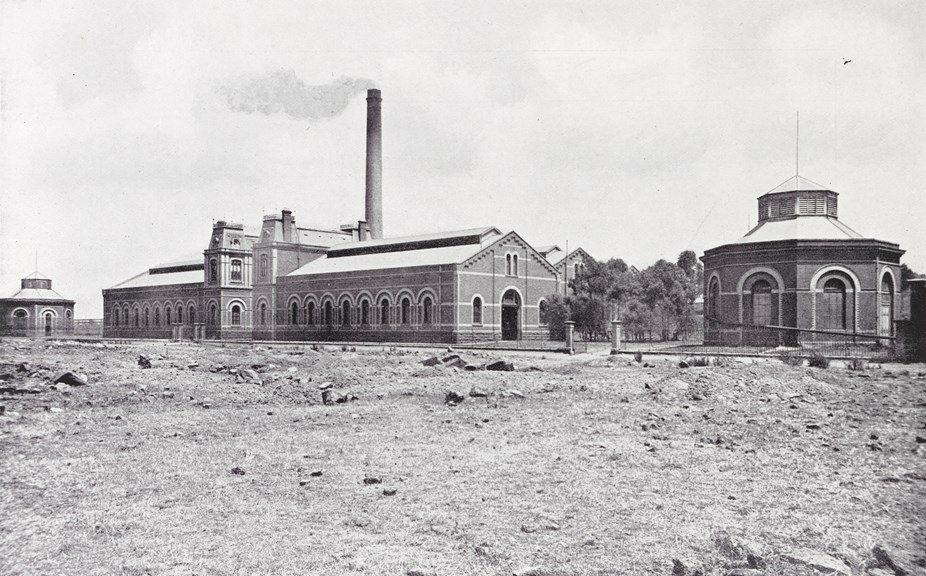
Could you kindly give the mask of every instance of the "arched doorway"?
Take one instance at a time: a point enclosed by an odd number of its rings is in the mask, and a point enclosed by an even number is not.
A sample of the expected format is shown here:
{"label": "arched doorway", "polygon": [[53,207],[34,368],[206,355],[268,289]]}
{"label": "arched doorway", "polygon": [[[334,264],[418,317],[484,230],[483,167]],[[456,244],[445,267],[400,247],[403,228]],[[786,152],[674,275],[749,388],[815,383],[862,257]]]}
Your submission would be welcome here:
{"label": "arched doorway", "polygon": [[44,328],[45,336],[49,336],[52,334],[53,316],[51,312],[47,312],[44,316]]}
{"label": "arched doorway", "polygon": [[878,328],[880,336],[893,336],[894,299],[894,287],[892,277],[888,274],[884,274],[880,286],[880,299]]}
{"label": "arched doorway", "polygon": [[510,289],[503,294],[502,301],[502,312],[501,316],[502,324],[502,340],[518,340],[520,336],[520,320],[521,300],[519,295],[514,289]]}

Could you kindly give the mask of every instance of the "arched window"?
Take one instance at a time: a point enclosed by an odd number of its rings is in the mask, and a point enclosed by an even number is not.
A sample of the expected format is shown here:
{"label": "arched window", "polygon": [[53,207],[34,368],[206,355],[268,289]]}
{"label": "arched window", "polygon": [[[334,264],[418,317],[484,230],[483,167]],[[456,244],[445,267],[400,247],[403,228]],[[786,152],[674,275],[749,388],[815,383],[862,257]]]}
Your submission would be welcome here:
{"label": "arched window", "polygon": [[574,272],[574,277],[577,277],[581,269],[581,263],[577,262],[573,264]]}
{"label": "arched window", "polygon": [[177,310],[177,316],[176,320],[178,324],[182,324],[183,322],[183,307],[178,305]]}
{"label": "arched window", "polygon": [[382,297],[380,304],[380,324],[385,325],[389,325],[389,310],[390,306],[388,298]]}
{"label": "arched window", "polygon": [[370,322],[370,302],[365,297],[361,302],[360,308],[361,310],[361,325],[368,325]]}
{"label": "arched window", "polygon": [[242,261],[238,259],[233,259],[230,264],[231,272],[231,280],[238,282],[242,281]]}
{"label": "arched window", "polygon": [[422,324],[429,325],[433,323],[433,303],[431,297],[425,297],[423,301],[422,307],[422,311],[423,315]]}
{"label": "arched window", "polygon": [[193,325],[195,322],[195,309],[193,305],[190,305],[189,309],[188,320],[190,325]]}
{"label": "arched window", "polygon": [[269,268],[268,263],[268,254],[260,254],[260,278],[264,279],[268,278],[268,272]]}
{"label": "arched window", "polygon": [[519,268],[518,261],[519,259],[518,254],[513,254],[512,257],[512,275],[514,276],[518,276],[519,272]]}
{"label": "arched window", "polygon": [[209,266],[210,274],[209,278],[211,283],[215,283],[218,279],[218,264],[217,260],[213,258],[214,259],[210,259]]}
{"label": "arched window", "polygon": [[709,287],[707,307],[707,317],[713,319],[720,319],[720,285],[717,278],[712,278]]}
{"label": "arched window", "polygon": [[410,298],[406,297],[401,300],[401,307],[400,305],[401,313],[400,320],[402,324],[411,324],[411,303]]}
{"label": "arched window", "polygon": [[351,308],[349,300],[344,300],[341,305],[341,325],[347,326],[351,325]]}
{"label": "arched window", "polygon": [[539,322],[542,325],[546,325],[548,322],[548,311],[547,304],[545,300],[541,300],[538,304]]}
{"label": "arched window", "polygon": [[144,310],[144,324],[146,327],[150,325],[150,310],[146,307]]}
{"label": "arched window", "polygon": [[473,300],[472,320],[472,324],[477,325],[481,325],[483,320],[483,302],[481,298],[477,296]]}
{"label": "arched window", "polygon": [[155,307],[154,312],[154,324],[157,328],[158,327],[160,326],[160,309],[159,307]]}
{"label": "arched window", "polygon": [[506,272],[505,272],[508,276],[512,275],[512,258],[511,254],[506,254]]}
{"label": "arched window", "polygon": [[878,325],[879,331],[879,335],[886,336],[892,336],[894,331],[893,321],[894,313],[894,284],[891,275],[885,273],[882,278],[880,289],[880,295],[879,320]]}
{"label": "arched window", "polygon": [[210,325],[217,325],[217,306],[213,303],[210,307],[209,320]]}
{"label": "arched window", "polygon": [[296,302],[292,302],[290,310],[290,324],[294,325],[298,324],[298,305]]}
{"label": "arched window", "polygon": [[[113,319],[112,323],[113,325],[118,327],[120,323],[119,311],[118,307],[113,310]],[[19,310],[15,313],[18,314],[22,313],[21,314],[25,315],[24,311]]]}
{"label": "arched window", "polygon": [[172,324],[172,311],[171,307],[168,305],[166,306],[165,307],[165,322],[168,326]]}
{"label": "arched window", "polygon": [[823,290],[818,306],[819,324],[818,328],[825,330],[845,330],[847,326],[847,309],[846,286],[844,282],[837,278],[830,278],[824,283]]}
{"label": "arched window", "polygon": [[138,308],[134,308],[134,325],[135,327],[139,327],[140,325],[139,312]]}
{"label": "arched window", "polygon": [[[27,328],[27,320],[28,316],[26,311],[22,309],[18,309],[13,313],[14,321],[14,327],[18,329],[23,329]],[[118,313],[116,317],[117,321],[118,326]]]}
{"label": "arched window", "polygon": [[765,326],[772,324],[772,291],[771,286],[766,280],[759,280],[752,284],[751,291],[752,315],[752,325]]}
{"label": "arched window", "polygon": [[333,326],[333,306],[331,301],[326,301],[324,305],[324,319],[325,325],[329,326]]}
{"label": "arched window", "polygon": [[234,304],[231,309],[231,324],[235,326],[241,326],[241,308],[238,304]]}
{"label": "arched window", "polygon": [[267,324],[267,306],[265,302],[261,302],[259,310],[259,322],[262,326]]}
{"label": "arched window", "polygon": [[315,316],[316,314],[316,306],[314,301],[309,301],[306,308],[306,323],[309,325],[314,325],[316,320]]}

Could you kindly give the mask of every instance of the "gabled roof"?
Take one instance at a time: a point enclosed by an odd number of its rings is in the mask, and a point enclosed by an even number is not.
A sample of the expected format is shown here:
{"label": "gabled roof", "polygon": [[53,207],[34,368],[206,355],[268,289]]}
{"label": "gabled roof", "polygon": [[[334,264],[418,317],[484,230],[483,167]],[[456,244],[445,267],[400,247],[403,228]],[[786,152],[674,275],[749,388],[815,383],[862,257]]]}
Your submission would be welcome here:
{"label": "gabled roof", "polygon": [[48,280],[52,280],[47,276],[46,276],[38,271],[37,270],[24,277],[23,279],[31,279]]}
{"label": "gabled roof", "polygon": [[305,275],[427,266],[458,264],[463,262],[476,254],[499,238],[501,234],[494,226],[455,232],[348,243],[338,250],[330,249],[325,258],[317,259],[286,275],[291,277]]}
{"label": "gabled roof", "polygon": [[837,219],[825,216],[800,216],[802,217],[780,220],[768,220],[761,222],[751,230],[743,237],[734,242],[735,244],[787,240],[834,240],[857,239],[863,238],[863,236]]}
{"label": "gabled roof", "polygon": [[118,284],[111,287],[110,289],[132,288],[165,285],[173,285],[197,283],[203,283],[205,279],[204,262],[202,257],[195,259],[187,257],[157,265]]}
{"label": "gabled roof", "polygon": [[554,244],[555,245],[548,245],[537,247],[536,251],[545,258],[563,250],[559,246]]}
{"label": "gabled roof", "polygon": [[589,254],[583,248],[579,247],[574,250],[556,261],[553,265],[554,267],[558,267],[570,258],[579,253],[580,253],[590,260],[594,260],[594,258]]}

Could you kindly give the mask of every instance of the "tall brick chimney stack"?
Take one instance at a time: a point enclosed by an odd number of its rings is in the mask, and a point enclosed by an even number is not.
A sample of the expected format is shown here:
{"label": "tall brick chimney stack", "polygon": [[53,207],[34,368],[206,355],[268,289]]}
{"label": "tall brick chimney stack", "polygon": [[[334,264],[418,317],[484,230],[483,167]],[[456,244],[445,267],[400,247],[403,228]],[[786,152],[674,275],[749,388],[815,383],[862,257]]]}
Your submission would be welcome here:
{"label": "tall brick chimney stack", "polygon": [[367,100],[367,137],[366,170],[365,219],[368,224],[371,239],[381,239],[383,235],[382,210],[382,154],[381,93],[379,89],[369,89]]}

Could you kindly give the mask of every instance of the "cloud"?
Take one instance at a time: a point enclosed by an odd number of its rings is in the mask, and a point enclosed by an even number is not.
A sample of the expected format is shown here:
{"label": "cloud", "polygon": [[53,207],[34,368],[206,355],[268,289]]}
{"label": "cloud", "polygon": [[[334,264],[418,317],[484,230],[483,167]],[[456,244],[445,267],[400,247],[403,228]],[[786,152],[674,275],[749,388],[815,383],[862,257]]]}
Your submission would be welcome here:
{"label": "cloud", "polygon": [[372,80],[342,76],[327,85],[306,85],[292,69],[281,69],[270,72],[248,75],[226,83],[217,88],[217,93],[224,98],[230,110],[250,114],[259,113],[269,115],[281,113],[295,119],[322,119],[338,116],[344,111],[352,97],[363,92],[373,86]]}

